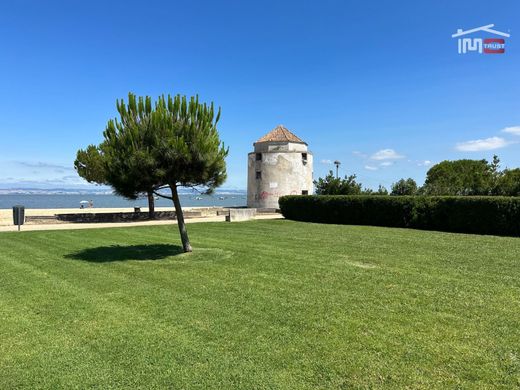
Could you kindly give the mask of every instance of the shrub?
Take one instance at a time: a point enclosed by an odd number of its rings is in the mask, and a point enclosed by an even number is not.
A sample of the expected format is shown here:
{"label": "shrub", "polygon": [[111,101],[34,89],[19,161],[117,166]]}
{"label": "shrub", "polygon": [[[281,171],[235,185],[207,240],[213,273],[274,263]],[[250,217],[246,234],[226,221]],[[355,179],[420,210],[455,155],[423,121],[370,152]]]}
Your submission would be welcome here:
{"label": "shrub", "polygon": [[410,228],[466,233],[520,236],[520,198],[512,197],[473,197],[439,196],[426,197],[422,196],[361,196],[285,196],[280,198],[279,202],[281,211],[285,218],[300,221],[325,223],[380,226]]}
{"label": "shrub", "polygon": [[407,178],[409,179],[401,179],[397,182],[392,184],[391,191],[391,195],[396,195],[400,196],[407,195],[416,195],[418,190],[418,187],[416,181],[411,178]]}

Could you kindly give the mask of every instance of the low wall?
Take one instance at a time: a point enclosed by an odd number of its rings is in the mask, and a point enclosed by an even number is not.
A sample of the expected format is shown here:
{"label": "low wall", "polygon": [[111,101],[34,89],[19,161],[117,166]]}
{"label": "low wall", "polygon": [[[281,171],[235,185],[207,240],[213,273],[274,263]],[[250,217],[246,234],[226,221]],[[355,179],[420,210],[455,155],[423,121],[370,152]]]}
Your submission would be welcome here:
{"label": "low wall", "polygon": [[226,221],[229,222],[234,222],[251,220],[256,214],[256,209],[252,208],[245,208],[243,209],[231,209],[230,208],[229,213],[226,217]]}
{"label": "low wall", "polygon": [[256,213],[259,214],[267,214],[280,213],[280,209],[276,208],[256,208]]}
{"label": "low wall", "polygon": [[[149,216],[148,212],[114,212],[112,213],[86,213],[64,214],[56,214],[56,220],[77,223],[98,223],[121,222],[144,221],[149,220]],[[154,220],[176,220],[176,215],[175,211],[156,211]],[[183,213],[185,218],[190,218],[201,217],[202,213],[199,211],[186,211]]]}

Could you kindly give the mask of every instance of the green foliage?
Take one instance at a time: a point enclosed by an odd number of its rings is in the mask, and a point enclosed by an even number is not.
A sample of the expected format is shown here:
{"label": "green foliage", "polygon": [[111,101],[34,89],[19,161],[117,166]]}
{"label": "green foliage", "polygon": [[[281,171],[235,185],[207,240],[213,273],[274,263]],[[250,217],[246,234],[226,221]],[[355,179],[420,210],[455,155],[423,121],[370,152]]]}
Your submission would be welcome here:
{"label": "green foliage", "polygon": [[361,194],[366,195],[388,195],[388,191],[384,186],[380,185],[379,185],[377,190],[375,191],[371,189],[367,188],[364,189]]}
{"label": "green foliage", "polygon": [[[192,97],[188,102],[185,96],[165,97],[160,95],[153,108],[150,97],[138,98],[130,93],[128,105],[122,100],[117,103],[121,120],[110,120],[104,133],[105,141],[101,146],[108,158],[109,180],[117,186],[129,186],[123,191],[138,193],[143,180],[157,188],[175,186],[204,186],[213,189],[223,183],[226,177],[225,158],[229,150],[220,141],[216,126],[221,112],[215,114],[212,102],[209,106],[198,102],[198,97]],[[131,176],[119,179],[122,173]]]}
{"label": "green foliage", "polygon": [[475,160],[464,159],[453,161],[444,161],[435,165],[427,172],[427,176],[423,190],[425,195],[453,195],[457,196],[480,195],[489,195],[492,193],[494,181],[494,174],[492,166],[485,159],[481,160]]}
{"label": "green foliage", "polygon": [[[215,112],[213,104],[200,103],[197,97],[191,97],[189,102],[185,96],[160,96],[153,106],[150,97],[137,97],[130,93],[127,102],[117,100],[117,107],[120,117],[109,121],[104,134],[104,142],[99,146],[104,156],[107,182],[115,188],[118,193],[130,198],[134,198],[144,191],[157,191],[162,188],[169,188],[176,209],[178,223],[185,250],[191,251],[177,190],[178,186],[205,187],[211,191],[226,180],[226,169],[225,158],[229,151],[220,140],[217,129],[220,111]],[[165,196],[156,192],[160,196]]]}
{"label": "green foliage", "polygon": [[[437,196],[489,196],[493,195],[506,196],[520,196],[520,169],[510,169],[500,170],[500,159],[495,155],[490,163],[486,159],[478,160],[471,160],[467,159],[452,161],[444,161],[435,165],[428,171],[425,185],[419,188],[416,182],[412,178],[402,179],[392,184],[391,195],[408,196],[414,195]],[[314,182],[317,195],[387,195],[388,191],[381,184],[376,191],[366,188],[362,190],[362,184],[356,181],[356,175],[345,176],[345,178],[336,178],[331,170],[325,178],[320,178]]]}
{"label": "green foliage", "polygon": [[320,178],[316,181],[313,182],[316,188],[316,194],[321,195],[352,195],[361,194],[362,190],[362,184],[356,182],[356,175],[351,175],[349,176],[345,175],[344,179],[335,177],[332,171],[329,171],[328,175],[324,178]]}
{"label": "green foliage", "polygon": [[158,99],[155,112],[152,117],[153,139],[154,147],[152,151],[158,166],[157,179],[161,185],[200,186],[206,187],[212,190],[221,185],[227,177],[225,159],[229,151],[221,141],[216,127],[220,117],[220,109],[215,113],[213,104],[199,103],[198,97],[191,97],[188,103],[185,96],[178,95],[172,98],[169,94],[166,100],[163,96]]}
{"label": "green foliage", "polygon": [[520,196],[520,169],[510,169],[500,170],[500,159],[495,154],[492,161],[482,160],[466,160],[444,161],[434,166],[428,171],[425,185],[420,189],[421,194],[428,195],[487,195]]}
{"label": "green foliage", "polygon": [[500,178],[503,174],[504,173],[500,171],[500,160],[497,155],[494,155],[492,161],[489,165],[490,170],[491,172],[493,185],[495,186],[497,185]]}
{"label": "green foliage", "polygon": [[384,226],[469,233],[515,236],[520,236],[520,198],[493,197],[407,196],[285,196],[279,199],[281,211],[285,218],[302,221],[341,224]]}
{"label": "green foliage", "polygon": [[396,195],[400,196],[407,195],[416,195],[418,190],[418,187],[416,181],[411,178],[407,178],[409,179],[401,179],[397,182],[393,184],[392,185],[391,191],[391,195]]}
{"label": "green foliage", "polygon": [[378,189],[375,194],[378,195],[388,195],[388,191],[384,186],[380,185],[379,184]]}
{"label": "green foliage", "polygon": [[90,145],[84,150],[79,150],[75,161],[74,162],[74,166],[79,176],[91,183],[102,184],[108,184],[106,177],[105,162],[104,164],[103,156],[98,146]]}
{"label": "green foliage", "polygon": [[91,145],[85,150],[79,150],[74,165],[79,175],[90,182],[110,185],[116,193],[129,199],[135,199],[146,194],[148,199],[149,217],[154,219],[154,204],[153,191],[155,187],[152,173],[155,168],[149,154],[149,147],[145,135],[148,130],[149,116],[151,109],[151,98],[137,100],[134,94],[129,94],[129,102],[127,107],[123,101],[115,103],[120,116],[120,122],[110,120],[107,127],[118,127],[123,135],[116,142],[110,143],[105,141],[99,146]]}
{"label": "green foliage", "polygon": [[520,196],[520,168],[514,169],[507,169],[503,171],[497,180],[497,185],[495,191],[497,195],[510,196]]}
{"label": "green foliage", "polygon": [[157,168],[151,152],[153,145],[150,138],[151,126],[151,99],[147,97],[137,97],[133,94],[129,94],[127,103],[122,100],[117,100],[116,105],[120,118],[109,120],[104,135],[104,141],[100,146],[104,158],[107,180],[117,193],[131,199],[135,199],[143,193],[152,192],[157,186],[157,181],[154,174]]}
{"label": "green foliage", "polygon": [[380,185],[376,191],[368,188],[362,189],[362,184],[356,181],[356,175],[345,176],[344,178],[335,177],[331,170],[325,177],[314,181],[316,195],[359,195],[363,194],[370,195],[388,195],[388,191],[384,186]]}

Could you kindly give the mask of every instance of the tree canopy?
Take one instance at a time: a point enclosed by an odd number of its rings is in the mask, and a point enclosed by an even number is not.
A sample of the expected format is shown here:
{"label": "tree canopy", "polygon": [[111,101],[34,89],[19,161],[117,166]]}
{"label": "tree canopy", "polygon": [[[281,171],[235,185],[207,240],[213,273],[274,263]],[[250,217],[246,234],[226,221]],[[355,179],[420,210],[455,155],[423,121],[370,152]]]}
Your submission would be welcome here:
{"label": "tree canopy", "polygon": [[433,166],[427,173],[426,181],[422,191],[425,195],[487,195],[520,196],[520,169],[510,169],[500,170],[500,159],[495,155],[490,163],[486,159],[478,160],[468,160],[444,161]]}
{"label": "tree canopy", "polygon": [[89,145],[85,150],[81,149],[77,153],[76,159],[74,163],[74,167],[79,175],[90,183],[103,184],[108,184],[106,177],[105,165],[102,154],[98,146],[94,145]]}
{"label": "tree canopy", "polygon": [[143,98],[129,93],[128,104],[121,100],[115,103],[120,116],[120,120],[109,120],[107,128],[117,127],[124,136],[118,138],[116,143],[109,144],[106,140],[99,146],[89,145],[86,150],[78,150],[75,167],[79,175],[88,181],[100,184],[110,184],[117,194],[133,200],[144,194],[148,197],[149,213],[150,218],[154,218],[154,201],[153,192],[155,185],[152,179],[151,172],[154,168],[149,155],[149,145],[146,134],[149,129],[149,118],[151,111],[151,101],[149,97]]}
{"label": "tree canopy", "polygon": [[505,169],[498,178],[495,192],[497,195],[510,196],[520,196],[520,168],[514,169]]}
{"label": "tree canopy", "polygon": [[493,176],[491,166],[486,159],[478,160],[463,159],[454,161],[444,161],[433,166],[428,172],[423,190],[426,195],[491,195],[493,184]]}
{"label": "tree canopy", "polygon": [[362,184],[356,182],[356,175],[345,176],[345,178],[335,177],[332,171],[332,169],[324,178],[320,178],[316,181],[313,182],[316,187],[316,194],[321,195],[358,195],[362,193]]}
{"label": "tree canopy", "polygon": [[[199,103],[198,96],[188,99],[184,96],[160,96],[153,105],[151,97],[137,97],[130,92],[127,102],[119,99],[116,104],[120,118],[110,119],[104,132],[104,140],[97,148],[102,163],[104,180],[113,187],[117,193],[128,198],[135,198],[144,192],[171,199],[174,204],[184,251],[192,251],[185,225],[177,187],[204,187],[210,192],[226,180],[226,166],[225,161],[228,151],[219,137],[217,126],[220,116],[220,108],[216,113],[213,104]],[[85,173],[94,176],[93,171],[97,172],[98,157],[95,151],[78,151],[78,160]],[[171,197],[162,193],[161,189],[170,189]],[[79,157],[85,160],[84,165]]]}
{"label": "tree canopy", "polygon": [[362,190],[362,184],[356,181],[356,175],[345,175],[344,178],[335,177],[331,169],[325,177],[314,181],[316,195],[359,195],[363,194],[378,195],[388,195],[387,189],[380,184],[376,191],[366,188]]}
{"label": "tree canopy", "polygon": [[391,195],[399,195],[397,196],[406,195],[416,195],[418,190],[418,187],[416,181],[411,178],[407,178],[409,179],[401,179],[395,183],[392,184],[391,191]]}
{"label": "tree canopy", "polygon": [[[413,178],[402,179],[392,184],[391,195],[415,195],[438,196],[448,195],[455,196],[491,196],[495,195],[508,196],[520,196],[520,168],[500,170],[500,160],[495,154],[491,162],[484,159],[480,160],[465,159],[452,161],[443,161],[431,167],[427,173],[425,184],[420,188]],[[360,194],[383,195],[388,193],[386,189],[380,185],[378,190],[362,189],[362,184],[357,181],[356,175],[345,176],[344,178],[336,178],[331,170],[328,175],[315,181],[317,195],[356,195]]]}

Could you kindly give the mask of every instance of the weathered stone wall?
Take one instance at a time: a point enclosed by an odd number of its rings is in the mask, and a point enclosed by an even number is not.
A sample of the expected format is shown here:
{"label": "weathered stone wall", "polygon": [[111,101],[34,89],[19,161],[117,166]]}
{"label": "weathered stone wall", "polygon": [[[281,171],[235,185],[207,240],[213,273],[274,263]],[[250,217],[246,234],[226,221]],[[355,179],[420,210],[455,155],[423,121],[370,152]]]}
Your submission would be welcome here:
{"label": "weathered stone wall", "polygon": [[[60,221],[63,221],[79,223],[98,223],[119,222],[142,221],[149,219],[148,212],[117,212],[109,213],[103,212],[105,213],[86,213],[64,214],[56,214],[56,218]],[[175,211],[157,211],[155,214],[155,220],[172,220],[176,219],[176,215]],[[202,214],[198,211],[184,211],[184,217],[187,218],[200,217]]]}
{"label": "weathered stone wall", "polygon": [[256,209],[245,208],[239,209],[233,209],[233,208],[228,211],[228,215],[226,217],[226,221],[229,222],[234,222],[245,221],[253,219],[256,214]]}
{"label": "weathered stone wall", "polygon": [[[278,199],[284,195],[300,195],[304,190],[309,194],[313,194],[313,157],[305,144],[293,143],[266,143],[255,143],[255,151],[248,154],[248,183],[247,206],[253,208],[279,208]],[[262,161],[256,161],[256,153],[262,153]],[[256,175],[257,171],[261,171],[261,178],[257,180]],[[307,153],[307,158],[305,162],[302,157],[302,153]]]}

